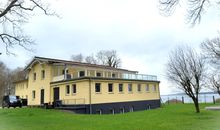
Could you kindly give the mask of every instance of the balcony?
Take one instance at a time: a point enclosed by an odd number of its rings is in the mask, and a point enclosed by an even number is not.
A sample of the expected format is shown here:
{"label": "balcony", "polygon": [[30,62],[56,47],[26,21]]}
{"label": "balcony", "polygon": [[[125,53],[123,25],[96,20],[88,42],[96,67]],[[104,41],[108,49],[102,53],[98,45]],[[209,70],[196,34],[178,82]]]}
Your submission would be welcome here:
{"label": "balcony", "polygon": [[58,76],[54,76],[52,80],[53,82],[60,81],[64,80],[65,78],[65,76],[64,75],[60,75]]}
{"label": "balcony", "polygon": [[120,79],[135,80],[141,80],[154,81],[158,81],[157,78],[158,77],[153,75],[137,74],[129,74],[123,73],[125,74],[121,74],[119,77],[119,75],[114,77],[102,76],[92,76],[86,75],[82,76],[74,77],[70,74],[66,74],[66,77],[65,75],[61,75],[53,77],[52,81],[54,82],[59,81],[65,80],[68,79],[76,79],[82,77],[88,77],[95,78],[93,77],[105,78]]}
{"label": "balcony", "polygon": [[141,80],[157,81],[157,76],[152,75],[138,74],[122,74],[122,78],[125,79]]}

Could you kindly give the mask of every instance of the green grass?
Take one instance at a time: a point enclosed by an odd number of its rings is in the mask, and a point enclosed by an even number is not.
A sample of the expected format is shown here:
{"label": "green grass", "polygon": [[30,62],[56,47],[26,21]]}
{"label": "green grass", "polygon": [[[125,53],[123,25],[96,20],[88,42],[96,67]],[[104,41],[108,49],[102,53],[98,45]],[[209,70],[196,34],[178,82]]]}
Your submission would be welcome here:
{"label": "green grass", "polygon": [[220,126],[220,111],[208,111],[204,110],[204,107],[212,104],[201,104],[201,113],[195,113],[193,104],[175,104],[173,105],[167,105],[155,110],[143,111],[128,113],[124,114],[108,115],[86,115],[74,114],[63,112],[56,110],[48,110],[35,108],[11,109],[0,109],[0,130],[219,130]]}

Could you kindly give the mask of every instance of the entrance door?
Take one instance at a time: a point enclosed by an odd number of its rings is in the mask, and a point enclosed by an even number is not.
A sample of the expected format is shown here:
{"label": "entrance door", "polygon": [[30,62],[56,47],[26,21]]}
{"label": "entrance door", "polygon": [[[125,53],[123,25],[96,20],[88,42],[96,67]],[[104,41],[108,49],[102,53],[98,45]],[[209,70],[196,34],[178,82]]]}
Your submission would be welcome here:
{"label": "entrance door", "polygon": [[59,87],[55,87],[57,88],[54,88],[54,101],[60,100],[59,99]]}
{"label": "entrance door", "polygon": [[43,104],[44,104],[44,89],[41,89],[41,98],[40,103]]}

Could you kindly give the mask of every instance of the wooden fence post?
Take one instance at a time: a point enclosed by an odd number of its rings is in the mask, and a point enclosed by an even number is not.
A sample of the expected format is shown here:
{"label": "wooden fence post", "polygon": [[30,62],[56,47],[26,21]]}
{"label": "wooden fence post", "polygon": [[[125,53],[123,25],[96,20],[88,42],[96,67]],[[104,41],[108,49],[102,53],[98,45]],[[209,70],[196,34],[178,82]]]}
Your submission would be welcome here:
{"label": "wooden fence post", "polygon": [[215,97],[213,95],[213,104],[215,104]]}
{"label": "wooden fence post", "polygon": [[184,97],[182,95],[182,102],[184,105]]}

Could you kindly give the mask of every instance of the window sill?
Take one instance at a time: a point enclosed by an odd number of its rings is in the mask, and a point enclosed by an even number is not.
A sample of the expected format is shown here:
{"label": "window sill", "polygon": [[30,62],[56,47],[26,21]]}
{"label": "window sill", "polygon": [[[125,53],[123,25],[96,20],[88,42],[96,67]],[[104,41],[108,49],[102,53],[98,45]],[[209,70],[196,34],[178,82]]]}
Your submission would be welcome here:
{"label": "window sill", "polygon": [[76,96],[76,93],[73,93],[72,96]]}
{"label": "window sill", "polygon": [[65,96],[70,96],[70,94],[65,94]]}
{"label": "window sill", "polygon": [[119,92],[119,94],[124,94],[124,92]]}
{"label": "window sill", "polygon": [[128,92],[128,94],[133,94],[133,92]]}
{"label": "window sill", "polygon": [[94,92],[97,94],[103,94],[100,92]]}
{"label": "window sill", "polygon": [[108,94],[114,94],[114,92],[108,92]]}

